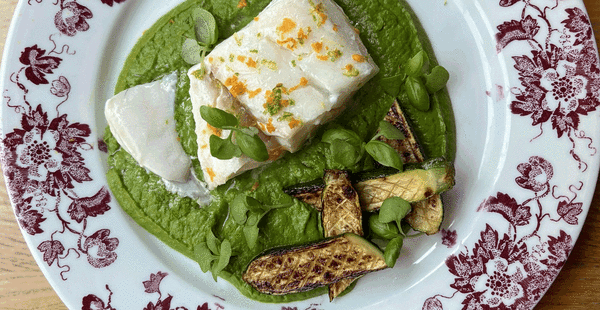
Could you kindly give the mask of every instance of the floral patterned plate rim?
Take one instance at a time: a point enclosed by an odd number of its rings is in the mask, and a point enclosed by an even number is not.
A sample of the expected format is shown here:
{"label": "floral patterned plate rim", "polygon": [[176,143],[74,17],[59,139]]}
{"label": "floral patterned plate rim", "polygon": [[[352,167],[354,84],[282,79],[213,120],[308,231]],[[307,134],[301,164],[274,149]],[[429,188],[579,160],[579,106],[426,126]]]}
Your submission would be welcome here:
{"label": "floral patterned plate rim", "polygon": [[400,303],[427,310],[452,309],[533,309],[558,274],[574,245],[590,205],[598,173],[600,74],[598,54],[589,19],[581,0],[462,0],[425,2],[409,0],[433,44],[438,59],[451,73],[449,89],[457,122],[457,186],[445,196],[446,212],[441,234],[408,241],[395,268],[363,277],[352,293],[329,304],[325,296],[290,304],[263,304],[247,300],[222,279],[216,283],[194,263],[165,246],[136,225],[121,211],[106,185],[103,103],[110,95],[123,60],[141,33],[181,0],[21,0],[17,7],[3,56],[0,83],[2,87],[1,156],[3,172],[16,217],[32,253],[47,278],[69,309],[296,309],[362,309],[374,306],[392,310]]}

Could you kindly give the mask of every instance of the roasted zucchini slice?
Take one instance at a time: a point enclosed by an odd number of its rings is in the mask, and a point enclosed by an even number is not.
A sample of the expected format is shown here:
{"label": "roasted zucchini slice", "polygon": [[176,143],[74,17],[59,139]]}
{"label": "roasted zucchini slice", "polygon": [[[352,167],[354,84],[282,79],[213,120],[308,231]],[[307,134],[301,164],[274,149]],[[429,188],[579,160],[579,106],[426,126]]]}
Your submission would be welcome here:
{"label": "roasted zucchini slice", "polygon": [[[409,124],[397,101],[395,101],[384,120],[391,124],[401,131],[404,135],[406,139],[398,140],[390,140],[380,136],[380,140],[393,147],[400,155],[404,163],[418,163],[424,161],[423,153]],[[441,196],[436,194],[423,201],[413,203],[411,213],[405,218],[407,222],[414,230],[423,232],[429,235],[438,233],[443,219],[443,206]]]}
{"label": "roasted zucchini slice", "polygon": [[363,236],[362,221],[362,213],[357,192],[353,188],[350,181],[348,172],[339,170],[326,170],[324,175],[325,187],[322,194],[322,200],[323,212],[322,210],[323,225],[325,237],[331,237],[349,232]]}
{"label": "roasted zucchini slice", "polygon": [[[390,197],[399,197],[411,203],[423,200],[450,189],[454,184],[454,168],[452,164],[441,159],[433,159],[419,164],[405,165],[405,171],[392,174],[390,169],[383,169],[384,173],[380,174],[375,172],[381,171],[379,170],[356,174],[351,176],[352,183],[359,195],[361,207],[363,211],[375,211],[379,209],[384,200]],[[321,194],[324,183],[319,184],[319,181],[315,180],[308,183],[299,184],[289,188],[283,189],[286,193],[295,197],[300,200],[312,205],[318,210],[323,210],[319,200],[314,199],[313,195]],[[301,199],[306,197],[313,197],[307,201]],[[372,179],[372,175],[377,176]],[[312,196],[307,194],[312,192]]]}
{"label": "roasted zucchini slice", "polygon": [[280,295],[306,291],[334,283],[346,278],[354,278],[375,271],[387,268],[382,251],[375,245],[363,238],[353,233],[347,233],[320,242],[298,247],[276,249],[258,257],[251,262],[242,276],[243,280],[260,292],[273,295]]}
{"label": "roasted zucchini slice", "polygon": [[[325,170],[323,179],[325,183],[325,187],[321,196],[323,209],[322,214],[323,226],[325,237],[331,237],[345,233],[354,233],[361,236],[363,235],[362,220],[362,213],[357,192],[353,188],[347,171],[335,170]],[[345,290],[349,286],[354,282],[354,278],[344,279],[329,285],[329,299],[331,301]]]}

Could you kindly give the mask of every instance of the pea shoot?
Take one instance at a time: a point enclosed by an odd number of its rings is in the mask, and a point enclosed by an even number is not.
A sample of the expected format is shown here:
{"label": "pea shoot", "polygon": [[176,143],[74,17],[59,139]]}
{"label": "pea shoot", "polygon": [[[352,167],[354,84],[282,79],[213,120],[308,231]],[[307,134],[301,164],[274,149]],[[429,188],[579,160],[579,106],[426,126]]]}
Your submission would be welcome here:
{"label": "pea shoot", "polygon": [[195,38],[186,38],[182,46],[182,57],[185,62],[192,65],[202,62],[205,56],[217,42],[219,33],[216,25],[216,21],[213,15],[209,12],[199,7],[192,11],[192,18],[194,22]]}
{"label": "pea shoot", "polygon": [[213,134],[209,139],[210,151],[212,156],[222,160],[227,160],[235,157],[239,157],[243,154],[256,161],[261,162],[268,160],[269,156],[268,151],[265,144],[258,135],[258,129],[253,127],[240,127],[238,119],[233,115],[217,108],[206,106],[200,108],[201,117],[210,125],[216,128],[224,130],[230,130],[229,136],[225,139]]}
{"label": "pea shoot", "polygon": [[275,209],[293,206],[293,203],[287,203],[269,206],[261,204],[259,201],[252,197],[244,195],[238,195],[232,202],[229,207],[230,216],[232,217],[233,221],[239,225],[243,225],[242,229],[248,246],[250,248],[255,248],[258,239],[259,229],[258,225],[260,221],[266,214]]}
{"label": "pea shoot", "polygon": [[194,251],[197,261],[203,272],[211,271],[214,281],[217,282],[217,277],[229,263],[232,254],[232,250],[230,241],[226,239],[222,241],[217,238],[211,230],[209,230],[205,241],[200,243],[194,247]]}

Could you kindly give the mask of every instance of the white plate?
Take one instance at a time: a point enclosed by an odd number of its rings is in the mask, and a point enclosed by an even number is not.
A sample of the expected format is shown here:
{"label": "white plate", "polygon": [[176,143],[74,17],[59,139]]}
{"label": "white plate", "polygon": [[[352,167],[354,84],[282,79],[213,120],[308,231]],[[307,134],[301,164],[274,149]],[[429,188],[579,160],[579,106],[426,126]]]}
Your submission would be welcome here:
{"label": "white plate", "polygon": [[224,280],[214,283],[210,275],[202,274],[195,263],[163,245],[129,219],[107,192],[102,136],[106,124],[102,116],[103,103],[110,94],[125,57],[144,30],[181,1],[147,0],[56,0],[22,1],[17,6],[2,64],[2,99],[3,167],[14,210],[35,259],[66,305],[72,309],[211,309],[344,309],[367,308],[395,309],[400,304],[415,309],[459,309],[471,304],[506,309],[531,309],[553,281],[573,247],[588,210],[597,179],[598,167],[600,83],[598,55],[589,22],[581,1],[530,0],[494,0],[410,1],[433,43],[439,61],[452,73],[449,89],[457,122],[457,185],[446,197],[446,214],[441,234],[407,241],[396,268],[365,276],[350,295],[329,303],[326,296],[287,305],[265,305],[245,299]]}

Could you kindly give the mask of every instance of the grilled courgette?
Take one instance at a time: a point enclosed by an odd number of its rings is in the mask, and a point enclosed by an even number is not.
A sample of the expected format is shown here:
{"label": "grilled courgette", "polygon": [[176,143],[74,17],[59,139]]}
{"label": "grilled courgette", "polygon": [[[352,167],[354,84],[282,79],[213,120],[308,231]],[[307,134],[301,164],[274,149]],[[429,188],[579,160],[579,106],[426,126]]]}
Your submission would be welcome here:
{"label": "grilled courgette", "polygon": [[[385,118],[386,121],[394,126],[404,134],[405,138],[401,140],[393,140],[385,139],[382,135],[379,139],[391,146],[399,153],[404,163],[418,163],[424,161],[423,153],[409,124],[397,101],[395,101]],[[423,201],[416,202],[411,204],[412,210],[405,219],[414,230],[423,232],[429,235],[438,233],[443,219],[443,206],[441,196],[436,194]]]}
{"label": "grilled courgette", "polygon": [[[331,237],[345,233],[352,233],[363,236],[362,219],[362,213],[357,192],[353,188],[347,171],[335,170],[325,170],[323,179],[326,184],[321,197],[323,209],[322,214],[324,233],[325,237]],[[349,286],[354,282],[354,278],[344,279],[329,285],[329,299],[331,301],[345,290]]]}
{"label": "grilled courgette", "polygon": [[382,251],[375,245],[363,238],[353,233],[347,233],[320,242],[298,247],[276,249],[258,257],[251,262],[242,276],[243,280],[260,292],[273,295],[279,295],[307,291],[319,287],[331,284],[347,278],[354,278],[375,271],[387,268]]}
{"label": "grilled courgette", "polygon": [[[411,203],[423,200],[450,189],[454,184],[454,168],[452,163],[439,159],[433,159],[419,164],[405,165],[405,171],[399,172],[385,168],[357,174],[351,176],[353,186],[359,194],[360,202],[363,211],[377,211],[385,199],[392,197],[399,197]],[[314,206],[318,210],[323,210],[319,199],[315,199],[316,194],[320,196],[325,185],[320,179],[306,183],[303,183],[284,189],[286,193]]]}

